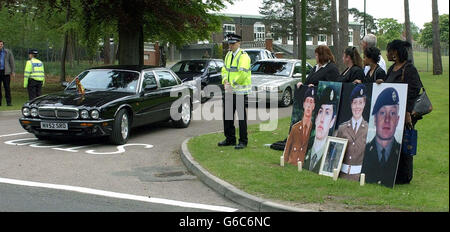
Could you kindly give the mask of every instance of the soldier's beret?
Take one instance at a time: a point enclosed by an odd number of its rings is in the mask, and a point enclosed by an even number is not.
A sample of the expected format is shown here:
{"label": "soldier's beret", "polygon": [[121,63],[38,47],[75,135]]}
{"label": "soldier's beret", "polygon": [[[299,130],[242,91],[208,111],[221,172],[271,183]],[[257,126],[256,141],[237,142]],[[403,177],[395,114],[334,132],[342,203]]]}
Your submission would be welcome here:
{"label": "soldier's beret", "polygon": [[331,105],[329,104],[336,105],[337,103],[337,96],[336,92],[333,88],[329,87],[327,87],[322,91],[318,104],[319,106],[323,104],[324,104]]}
{"label": "soldier's beret", "polygon": [[359,84],[352,90],[350,98],[350,101],[353,101],[354,98],[366,97],[366,89],[364,84]]}
{"label": "soldier's beret", "polygon": [[373,109],[372,115],[375,115],[381,107],[385,106],[386,105],[398,105],[399,103],[399,95],[395,88],[390,87],[385,89],[378,95],[378,96]]}
{"label": "soldier's beret", "polygon": [[309,97],[315,98],[316,92],[314,88],[315,87],[307,87],[309,88],[305,91],[304,98],[305,100],[308,96]]}
{"label": "soldier's beret", "polygon": [[233,43],[240,42],[242,39],[242,37],[236,34],[230,33],[231,34],[227,34],[225,38],[225,40],[229,43]]}

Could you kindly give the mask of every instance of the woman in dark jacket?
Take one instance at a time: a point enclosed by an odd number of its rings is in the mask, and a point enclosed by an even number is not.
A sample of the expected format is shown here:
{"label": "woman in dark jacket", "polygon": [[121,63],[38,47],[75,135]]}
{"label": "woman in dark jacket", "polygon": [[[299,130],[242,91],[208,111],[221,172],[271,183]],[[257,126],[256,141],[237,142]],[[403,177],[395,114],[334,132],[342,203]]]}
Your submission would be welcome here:
{"label": "woman in dark jacket", "polygon": [[336,81],[339,76],[339,71],[335,63],[334,57],[329,47],[325,45],[319,45],[315,50],[316,66],[313,67],[307,78],[305,83],[299,82],[297,85],[297,87],[301,86],[302,84],[318,86],[319,81]]}
{"label": "woman in dark jacket", "polygon": [[364,71],[362,68],[362,60],[358,51],[355,47],[349,47],[344,50],[344,51],[342,59],[347,68],[344,70],[340,76],[337,81],[342,82],[355,82],[353,81],[358,80],[362,81],[364,77]]}
{"label": "woman in dark jacket", "polygon": [[364,83],[372,83],[376,82],[377,79],[386,80],[386,73],[378,64],[378,63],[380,59],[380,54],[381,54],[379,49],[375,47],[369,47],[364,50],[364,62],[365,66],[369,66],[371,68],[370,69],[367,74],[363,80]]}
{"label": "woman in dark jacket", "polygon": [[[408,84],[405,123],[405,127],[414,128],[416,122],[420,119],[413,114],[414,103],[420,92],[422,86],[419,74],[415,66],[408,61],[408,53],[407,49],[412,46],[409,42],[398,40],[394,40],[387,45],[387,56],[389,61],[393,61],[394,63],[388,70],[385,83],[404,83]],[[396,178],[396,184],[409,184],[413,176],[413,156],[401,152]],[[377,83],[381,83],[382,81],[377,80]]]}

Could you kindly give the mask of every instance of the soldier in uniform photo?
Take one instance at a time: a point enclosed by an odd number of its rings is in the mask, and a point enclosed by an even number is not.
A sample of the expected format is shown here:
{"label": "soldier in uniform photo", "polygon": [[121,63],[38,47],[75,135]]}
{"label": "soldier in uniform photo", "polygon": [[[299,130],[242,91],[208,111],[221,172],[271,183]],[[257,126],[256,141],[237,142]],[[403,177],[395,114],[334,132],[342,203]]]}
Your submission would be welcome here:
{"label": "soldier in uniform photo", "polygon": [[383,90],[377,97],[372,113],[374,115],[374,119],[376,134],[372,141],[366,145],[366,146],[362,169],[361,173],[365,173],[367,183],[377,183],[393,188],[399,159],[401,145],[396,140],[394,136],[400,119],[399,114],[399,95],[396,89],[390,87]]}
{"label": "soldier in uniform photo", "polygon": [[304,95],[303,108],[303,116],[301,120],[293,125],[287,140],[284,152],[284,161],[293,165],[297,165],[299,161],[304,162],[305,155],[307,150],[310,134],[312,127],[312,115],[314,111],[315,105],[315,91],[314,87],[308,87]]}
{"label": "soldier in uniform photo", "polygon": [[363,118],[363,114],[366,103],[366,89],[364,84],[358,84],[352,91],[350,97],[350,103],[352,115],[351,119],[340,124],[337,131],[336,137],[348,139],[348,143],[339,176],[340,177],[351,180],[359,181],[363,160],[366,143],[366,139],[368,130],[368,122]]}
{"label": "soldier in uniform photo", "polygon": [[338,103],[336,93],[332,88],[326,87],[322,92],[320,99],[318,103],[317,112],[315,120],[315,132],[314,141],[312,146],[307,152],[303,166],[303,168],[307,169],[314,172],[319,173],[321,161],[322,156],[326,147],[327,138],[335,123],[337,115],[337,107]]}

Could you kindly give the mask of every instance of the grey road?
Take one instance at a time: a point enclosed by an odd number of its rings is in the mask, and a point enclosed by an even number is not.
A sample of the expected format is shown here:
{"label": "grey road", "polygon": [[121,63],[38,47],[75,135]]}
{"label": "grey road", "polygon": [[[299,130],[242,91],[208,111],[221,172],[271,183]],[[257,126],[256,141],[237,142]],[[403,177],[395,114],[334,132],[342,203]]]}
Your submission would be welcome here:
{"label": "grey road", "polygon": [[[123,146],[108,145],[105,139],[85,140],[39,141],[31,134],[25,132],[18,123],[20,112],[12,111],[0,113],[0,211],[209,211],[211,208],[198,208],[174,204],[147,202],[131,199],[118,199],[111,195],[103,196],[72,191],[72,190],[43,187],[32,187],[15,183],[14,181],[25,181],[47,185],[69,186],[94,190],[99,190],[155,199],[163,199],[202,205],[228,207],[242,212],[250,210],[234,203],[215,192],[201,182],[187,170],[180,160],[179,151],[181,143],[187,138],[202,134],[223,130],[222,120],[194,120],[187,129],[173,129],[168,122],[132,129],[130,141]],[[292,107],[278,109],[277,118],[290,116]],[[257,118],[248,120],[250,124],[262,122]],[[216,104],[220,108],[221,100],[210,101],[211,105]],[[2,179],[13,180],[13,183],[2,182]],[[200,118],[198,110],[194,118]]]}

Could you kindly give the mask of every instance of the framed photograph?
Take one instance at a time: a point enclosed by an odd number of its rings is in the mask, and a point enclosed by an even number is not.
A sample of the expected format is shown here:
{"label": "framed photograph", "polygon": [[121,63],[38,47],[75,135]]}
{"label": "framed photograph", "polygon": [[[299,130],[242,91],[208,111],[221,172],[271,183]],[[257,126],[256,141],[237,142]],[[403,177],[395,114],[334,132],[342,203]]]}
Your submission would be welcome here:
{"label": "framed photograph", "polygon": [[340,170],[345,152],[346,151],[348,139],[340,138],[336,137],[328,136],[324,153],[322,156],[321,165],[320,164],[319,174],[322,175],[333,177],[333,169]]}

